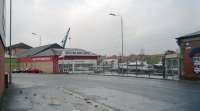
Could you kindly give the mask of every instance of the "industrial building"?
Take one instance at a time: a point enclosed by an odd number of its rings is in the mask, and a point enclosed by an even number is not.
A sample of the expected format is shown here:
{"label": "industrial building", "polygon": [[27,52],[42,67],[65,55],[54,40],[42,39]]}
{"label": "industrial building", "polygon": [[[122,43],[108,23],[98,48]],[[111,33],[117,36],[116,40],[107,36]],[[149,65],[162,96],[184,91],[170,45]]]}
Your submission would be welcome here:
{"label": "industrial building", "polygon": [[180,63],[179,54],[175,51],[170,50],[166,51],[163,57],[164,57],[164,64],[163,64],[165,68],[164,72],[165,70],[165,77],[172,76],[174,76],[178,78],[180,77],[179,73],[180,75],[179,70],[180,72],[179,67],[180,66],[179,63]]}
{"label": "industrial building", "polygon": [[5,75],[4,66],[4,62],[5,46],[5,0],[0,0],[0,16],[1,14],[0,19],[0,97],[1,97],[4,91],[5,87]]}
{"label": "industrial building", "polygon": [[61,49],[62,47],[60,45],[56,44],[49,44],[51,45],[46,45],[38,47],[32,48],[23,52],[16,54],[17,60],[19,63],[20,61],[20,70],[25,71],[23,70],[34,69],[38,69],[44,72],[48,73],[52,73],[57,72],[56,63],[56,59],[57,59],[59,55],[54,54],[54,50],[57,49]]}
{"label": "industrial building", "polygon": [[200,79],[200,31],[199,31],[177,38],[177,42],[180,48],[181,63],[180,67],[181,77],[185,79]]}
{"label": "industrial building", "polygon": [[67,48],[65,49],[59,45],[55,43],[56,44],[52,44],[38,47],[27,50],[16,55],[17,57],[17,59],[20,63],[20,70],[37,69],[45,73],[78,73],[91,72],[93,67],[97,65],[97,60],[98,56],[95,54],[88,51],[82,49],[72,48]]}
{"label": "industrial building", "polygon": [[61,56],[60,56],[58,61],[60,72],[67,73],[89,73],[94,72],[94,68],[97,66],[97,61],[98,57],[97,55],[93,53],[82,49],[72,48],[68,48],[66,49],[60,50],[60,52],[62,52]]}

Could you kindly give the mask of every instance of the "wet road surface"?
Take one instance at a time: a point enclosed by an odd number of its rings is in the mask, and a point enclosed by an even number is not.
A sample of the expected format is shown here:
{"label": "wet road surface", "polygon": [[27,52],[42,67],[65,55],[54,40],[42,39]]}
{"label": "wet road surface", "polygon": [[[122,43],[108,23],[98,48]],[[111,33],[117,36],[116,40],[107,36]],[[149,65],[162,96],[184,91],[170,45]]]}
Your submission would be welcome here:
{"label": "wet road surface", "polygon": [[6,100],[7,105],[6,110],[11,111],[42,111],[46,110],[51,111],[200,111],[200,82],[180,81],[172,81],[151,79],[128,77],[99,76],[93,75],[50,75],[44,74],[40,75],[36,74],[13,74],[13,86],[9,89],[7,94],[9,95]]}

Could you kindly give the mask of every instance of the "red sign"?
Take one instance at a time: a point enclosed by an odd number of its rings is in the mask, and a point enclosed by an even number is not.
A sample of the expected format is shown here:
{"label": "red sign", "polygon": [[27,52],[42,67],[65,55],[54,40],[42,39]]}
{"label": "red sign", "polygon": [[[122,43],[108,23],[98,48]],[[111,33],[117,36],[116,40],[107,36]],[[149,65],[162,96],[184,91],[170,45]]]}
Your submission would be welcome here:
{"label": "red sign", "polygon": [[50,56],[46,57],[30,57],[18,58],[17,60],[21,62],[38,62],[51,61],[53,60],[53,57],[48,57]]}

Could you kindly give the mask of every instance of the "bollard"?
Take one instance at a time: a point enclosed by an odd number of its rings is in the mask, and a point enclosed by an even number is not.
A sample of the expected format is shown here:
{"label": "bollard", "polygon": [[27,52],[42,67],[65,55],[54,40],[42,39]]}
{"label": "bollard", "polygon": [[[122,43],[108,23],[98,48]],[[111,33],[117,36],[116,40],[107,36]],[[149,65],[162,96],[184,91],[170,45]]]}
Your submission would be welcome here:
{"label": "bollard", "polygon": [[5,73],[4,84],[5,84],[5,88],[8,88],[8,73]]}

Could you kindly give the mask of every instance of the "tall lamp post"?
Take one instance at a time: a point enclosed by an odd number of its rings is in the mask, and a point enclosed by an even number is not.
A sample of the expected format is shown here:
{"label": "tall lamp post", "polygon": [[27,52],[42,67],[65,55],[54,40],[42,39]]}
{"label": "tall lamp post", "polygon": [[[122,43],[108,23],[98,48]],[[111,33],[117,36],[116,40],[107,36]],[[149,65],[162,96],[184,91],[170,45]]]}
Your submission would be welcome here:
{"label": "tall lamp post", "polygon": [[[114,13],[112,13],[108,14],[112,16],[116,16],[120,17],[121,25],[121,54],[122,52],[121,59],[121,64],[122,62],[122,60],[124,56],[124,45],[123,41],[124,37],[123,32],[123,17],[120,15],[118,15]],[[122,65],[122,74],[123,72],[123,64],[120,65]]]}
{"label": "tall lamp post", "polygon": [[39,36],[40,40],[39,46],[41,46],[41,40],[42,42],[41,38],[41,35],[40,35],[36,33],[31,33],[34,35]]}

